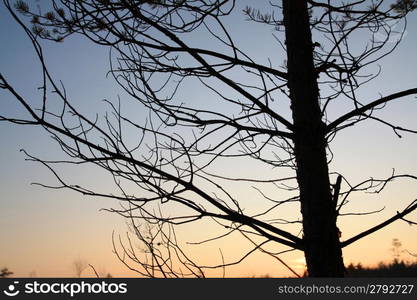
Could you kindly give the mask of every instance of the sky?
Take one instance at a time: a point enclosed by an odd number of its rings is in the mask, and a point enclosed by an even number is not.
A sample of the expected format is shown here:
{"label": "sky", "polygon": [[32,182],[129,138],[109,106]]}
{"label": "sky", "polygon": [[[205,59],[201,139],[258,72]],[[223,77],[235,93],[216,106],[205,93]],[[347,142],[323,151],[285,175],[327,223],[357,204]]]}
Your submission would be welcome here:
{"label": "sky", "polygon": [[[115,201],[85,197],[74,192],[63,190],[49,190],[30,183],[35,182],[54,184],[54,177],[41,165],[25,160],[25,154],[18,150],[24,149],[35,156],[61,158],[62,154],[57,146],[42,129],[28,126],[19,126],[2,122],[0,129],[0,267],[6,266],[19,277],[32,276],[49,277],[74,276],[73,262],[82,259],[93,265],[100,273],[128,277],[136,275],[121,264],[112,252],[111,232],[123,235],[127,230],[126,221],[119,216],[99,209],[119,206]],[[345,131],[335,139],[332,149],[336,155],[330,167],[357,182],[372,177],[388,177],[395,168],[397,174],[406,173],[417,174],[417,135],[406,134],[399,140],[390,129],[370,122]],[[127,97],[113,81],[105,76],[108,69],[108,50],[93,45],[81,37],[73,37],[62,43],[44,43],[44,49],[47,63],[55,78],[61,79],[76,105],[88,114],[103,110],[102,100]],[[40,82],[39,67],[30,44],[22,30],[11,18],[1,3],[0,8],[0,37],[1,41],[0,70],[21,93],[30,97],[36,92]],[[386,207],[381,213],[364,217],[357,216],[341,218],[342,239],[347,238],[392,216],[416,198],[417,181],[396,181],[382,194],[363,195],[354,198],[345,212],[365,212]],[[412,13],[409,18],[409,25],[403,41],[396,52],[382,61],[384,73],[364,90],[362,96],[372,98],[417,86],[417,60],[413,58],[417,52],[417,13]],[[417,252],[416,228],[401,222],[396,223],[344,249],[345,264],[351,262],[372,265],[392,259],[391,240],[397,237],[410,252]],[[278,263],[258,253],[248,259],[242,264],[227,270],[227,276],[290,276],[287,270]],[[203,262],[218,262],[221,258],[218,248],[228,260],[247,250],[249,246],[241,244],[238,236],[233,236],[217,244],[211,244],[205,247],[188,247],[194,256]],[[258,47],[262,43],[251,41],[252,37],[269,40],[271,33],[270,28],[245,25],[247,27],[234,27],[235,37],[248,52],[256,53],[261,61],[274,52],[267,47]],[[413,96],[388,105],[382,116],[401,125],[417,129],[417,104]],[[66,177],[93,184],[105,191],[110,183],[108,176],[91,168],[80,170],[72,168],[62,168]],[[201,232],[214,231],[206,223],[201,222],[192,227],[183,227],[183,235],[189,240],[202,240]],[[0,108],[1,112],[21,114],[21,110],[9,95],[0,90]],[[282,258],[302,273],[304,266],[302,252],[283,254]],[[234,190],[251,209],[250,198],[255,194]],[[233,164],[225,166],[225,172],[236,171],[245,166]],[[192,41],[200,46],[210,42],[202,38]],[[201,94],[199,90],[189,89],[187,95]],[[146,111],[137,111],[138,118],[146,118]],[[232,23],[242,20],[244,16],[236,16]],[[82,275],[93,276],[89,268]],[[336,115],[341,112],[337,105],[333,110]],[[274,193],[273,188],[266,188],[265,193]],[[255,170],[261,177],[264,170]],[[282,213],[291,217],[291,210]],[[416,219],[417,215],[414,211],[410,218]]]}

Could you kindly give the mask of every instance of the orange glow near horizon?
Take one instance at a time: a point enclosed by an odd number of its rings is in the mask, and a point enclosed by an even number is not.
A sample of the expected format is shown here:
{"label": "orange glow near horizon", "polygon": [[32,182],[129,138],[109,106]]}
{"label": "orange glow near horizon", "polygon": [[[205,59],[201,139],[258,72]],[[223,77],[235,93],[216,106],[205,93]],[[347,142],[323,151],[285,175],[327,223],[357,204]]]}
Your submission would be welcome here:
{"label": "orange glow near horizon", "polygon": [[[39,224],[26,224],[10,244],[5,246],[2,252],[2,256],[15,257],[19,260],[11,261],[0,261],[2,265],[6,266],[13,272],[15,277],[74,277],[73,263],[77,258],[81,258],[93,266],[101,276],[109,273],[114,277],[140,277],[139,275],[129,270],[120,263],[111,250],[111,231],[115,230],[116,234],[124,234],[126,227],[123,221],[118,216],[91,211],[91,218],[88,226],[81,224],[71,224],[70,220],[50,220],[48,226],[54,225],[55,229],[47,234],[45,229],[39,228]],[[391,242],[393,238],[398,238],[403,244],[403,249],[407,249],[412,253],[417,247],[417,240],[408,238],[414,233],[413,228],[402,223],[397,223],[344,249],[344,258],[346,266],[351,263],[356,264],[360,263],[364,266],[375,266],[379,263],[392,261]],[[248,258],[242,263],[236,266],[226,268],[226,277],[261,277],[267,275],[271,277],[294,277],[283,265],[263,254],[257,253]],[[226,261],[231,261],[237,259],[239,255],[250,249],[246,243],[241,243],[237,240],[219,245],[210,245],[206,247],[186,247],[189,254],[198,262],[202,264],[216,264],[221,263],[221,258],[218,248],[222,246],[222,252]],[[301,276],[305,269],[305,261],[302,253],[299,251],[279,256]],[[342,240],[347,236],[357,232],[364,226],[356,224],[343,232]],[[222,269],[207,272],[207,277],[222,277]],[[82,277],[95,277],[93,270],[89,267],[82,273]],[[35,238],[31,241],[24,238],[24,234],[30,227]],[[400,258],[412,261],[412,257],[405,254]],[[15,244],[21,239],[21,244]],[[196,240],[194,235],[191,240]]]}

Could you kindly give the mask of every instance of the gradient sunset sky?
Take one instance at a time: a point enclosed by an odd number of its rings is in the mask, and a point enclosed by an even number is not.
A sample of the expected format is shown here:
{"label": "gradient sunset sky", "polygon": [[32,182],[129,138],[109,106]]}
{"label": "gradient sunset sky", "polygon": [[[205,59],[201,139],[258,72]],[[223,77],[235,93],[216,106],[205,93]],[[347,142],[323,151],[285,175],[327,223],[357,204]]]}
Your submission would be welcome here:
{"label": "gradient sunset sky", "polygon": [[[30,183],[35,182],[54,184],[55,179],[46,168],[33,162],[25,161],[25,155],[18,150],[23,149],[36,156],[46,158],[63,158],[60,149],[41,128],[14,125],[3,122],[0,127],[0,267],[8,267],[16,277],[26,277],[32,275],[43,277],[75,276],[72,264],[78,258],[84,259],[102,273],[110,273],[115,276],[136,276],[120,263],[112,252],[111,233],[123,234],[127,231],[126,221],[119,216],[98,210],[102,208],[118,207],[118,202],[102,199],[84,197],[74,192],[63,190],[49,190]],[[339,135],[331,146],[336,157],[331,165],[331,170],[340,172],[357,183],[370,177],[379,178],[389,177],[394,167],[397,174],[417,174],[417,135],[404,133],[400,140],[390,128],[371,122],[366,122]],[[54,76],[63,82],[75,105],[88,113],[92,113],[99,107],[100,112],[104,111],[102,99],[117,100],[118,96],[127,97],[111,79],[105,76],[108,69],[108,49],[98,47],[79,36],[74,36],[61,43],[43,42],[47,63]],[[37,92],[40,82],[40,68],[30,43],[19,26],[0,3],[0,72],[24,95],[30,96]],[[344,212],[365,212],[385,208],[381,213],[368,216],[354,216],[342,218],[340,225],[343,240],[385,220],[404,208],[417,197],[417,181],[394,181],[382,194],[362,195],[354,198]],[[381,61],[384,72],[361,93],[362,97],[374,98],[417,86],[417,12],[409,15],[407,32],[402,43],[394,53]],[[392,259],[391,240],[397,237],[410,252],[417,253],[417,228],[398,221],[392,225],[344,249],[345,264],[352,262],[372,265]],[[245,17],[240,13],[235,13],[230,24],[237,40],[248,52],[263,56],[273,55],[273,51],[266,46],[258,47],[271,39],[272,29],[242,21]],[[240,244],[239,236],[233,236],[219,243],[206,246],[192,246],[186,247],[196,260],[205,263],[221,263],[220,247],[226,260],[232,260],[249,249],[249,244]],[[259,276],[267,274],[274,276],[292,276],[283,266],[259,252],[239,265],[226,270],[226,276]],[[380,115],[405,127],[417,130],[417,102],[415,97],[408,97],[389,104]],[[64,168],[66,178],[93,183],[97,187],[107,189],[112,180],[93,168],[82,169]],[[217,229],[207,227],[206,222],[200,222],[191,227],[184,227],[182,234],[187,241],[197,241],[202,239],[200,233]],[[21,110],[10,95],[0,90],[0,111],[5,114],[22,114]],[[293,252],[280,257],[302,274],[304,268],[303,253]],[[235,195],[246,201],[252,194],[236,189]],[[241,165],[225,166],[229,170],[237,170]],[[413,212],[408,218],[417,221],[417,212]],[[146,111],[138,112],[138,118],[146,118]],[[272,187],[264,192],[271,194],[276,192]],[[263,175],[265,170],[254,170],[256,174]],[[283,212],[291,219],[291,210]],[[91,270],[87,270],[84,275],[93,276]],[[404,259],[413,259],[408,254],[403,254]],[[41,2],[28,1],[32,6]],[[251,1],[239,1],[242,6]],[[257,37],[257,43],[247,37]],[[200,92],[192,89],[189,94]],[[244,24],[234,28],[233,24]]]}

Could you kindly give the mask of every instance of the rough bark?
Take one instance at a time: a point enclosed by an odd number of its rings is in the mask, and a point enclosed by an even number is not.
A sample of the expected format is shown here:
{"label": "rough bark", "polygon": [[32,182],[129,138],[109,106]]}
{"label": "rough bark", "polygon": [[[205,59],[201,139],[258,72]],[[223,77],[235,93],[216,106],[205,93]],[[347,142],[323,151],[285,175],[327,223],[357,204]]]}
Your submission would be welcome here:
{"label": "rough bark", "polygon": [[297,178],[300,190],[301,212],[303,216],[303,239],[305,250],[305,255],[309,276],[318,277],[342,277],[344,273],[344,267],[335,215],[335,205],[332,199],[326,153],[326,141],[319,103],[319,93],[316,74],[313,61],[313,49],[307,4],[305,0],[283,0],[284,23],[286,34],[287,60],[289,77],[288,81],[293,115],[295,156],[297,169]]}

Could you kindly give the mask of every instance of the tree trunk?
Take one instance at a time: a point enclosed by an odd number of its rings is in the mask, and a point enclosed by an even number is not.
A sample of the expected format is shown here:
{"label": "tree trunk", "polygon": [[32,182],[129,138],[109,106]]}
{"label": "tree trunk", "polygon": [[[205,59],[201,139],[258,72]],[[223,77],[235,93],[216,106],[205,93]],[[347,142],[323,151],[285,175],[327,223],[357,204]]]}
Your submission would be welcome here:
{"label": "tree trunk", "polygon": [[297,176],[300,192],[301,211],[303,218],[303,238],[305,255],[309,276],[318,277],[344,277],[344,267],[342,253],[339,240],[339,232],[336,224],[335,211],[336,207],[333,201],[330,186],[326,153],[327,142],[324,133],[324,124],[322,123],[319,102],[319,92],[316,73],[314,68],[312,39],[306,0],[283,0],[283,9],[288,61],[287,60],[289,77],[288,82],[293,116],[295,156],[297,168]]}

